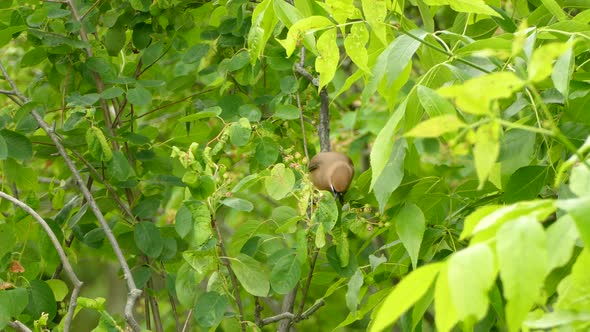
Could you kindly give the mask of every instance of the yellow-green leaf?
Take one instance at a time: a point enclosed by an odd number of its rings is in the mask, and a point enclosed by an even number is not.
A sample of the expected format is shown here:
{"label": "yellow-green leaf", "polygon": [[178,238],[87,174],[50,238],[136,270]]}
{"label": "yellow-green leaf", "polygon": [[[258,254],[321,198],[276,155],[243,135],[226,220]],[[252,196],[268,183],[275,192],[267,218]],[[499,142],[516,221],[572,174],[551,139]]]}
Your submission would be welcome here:
{"label": "yellow-green leaf", "polygon": [[488,114],[491,110],[491,102],[498,99],[510,97],[516,91],[520,90],[525,83],[517,76],[511,72],[496,72],[490,74],[471,79],[460,85],[449,86],[441,88],[437,91],[440,95],[454,99],[458,107],[465,112],[476,114]]}
{"label": "yellow-green leaf", "polygon": [[371,30],[376,37],[381,41],[383,45],[387,45],[386,32],[386,27],[384,23],[385,18],[387,14],[386,2],[383,0],[362,0],[362,9],[366,20],[371,28]]}
{"label": "yellow-green leaf", "polygon": [[294,51],[298,40],[303,37],[307,33],[315,31],[315,30],[324,28],[334,25],[328,18],[321,16],[312,16],[300,20],[293,24],[289,30],[286,39],[277,41],[285,48],[288,58]]}
{"label": "yellow-green leaf", "polygon": [[458,12],[472,13],[479,14],[486,14],[492,16],[496,16],[500,17],[501,15],[496,12],[490,7],[482,0],[424,0],[425,3],[431,6],[436,5],[449,5],[454,10]]}
{"label": "yellow-green leaf", "polygon": [[476,139],[473,151],[476,170],[481,188],[487,179],[498,156],[500,147],[499,140],[500,127],[494,123],[489,123],[479,127],[476,133]]}
{"label": "yellow-green leaf", "polygon": [[369,327],[369,332],[375,332],[382,331],[389,326],[397,321],[401,315],[413,305],[427,292],[439,271],[445,265],[442,263],[435,263],[420,267],[409,274],[402,280],[384,300],[381,306],[376,310],[375,315]]}
{"label": "yellow-green leaf", "polygon": [[92,127],[87,130],[86,135],[86,141],[88,145],[88,150],[93,157],[98,160],[107,162],[111,160],[113,156],[113,154],[104,134],[98,127]]}
{"label": "yellow-green leaf", "polygon": [[533,82],[538,82],[543,80],[550,76],[553,70],[553,64],[555,60],[572,47],[572,43],[551,43],[540,47],[533,52],[528,68],[528,79]]}
{"label": "yellow-green leaf", "polygon": [[317,43],[318,55],[315,62],[316,71],[320,74],[319,89],[327,85],[334,77],[338,65],[339,55],[339,50],[336,41],[336,29],[331,29],[324,32],[318,39]]}
{"label": "yellow-green leaf", "polygon": [[467,126],[464,122],[455,116],[453,115],[443,115],[434,117],[420,123],[409,131],[405,136],[414,137],[437,137],[450,132],[454,132],[461,128]]}
{"label": "yellow-green leaf", "polygon": [[369,33],[366,28],[365,24],[363,22],[359,22],[359,23],[352,25],[351,30],[344,42],[344,45],[346,52],[352,61],[362,70],[367,73],[370,73],[371,69],[367,66],[368,60],[368,56],[367,52],[366,45],[369,39]]}

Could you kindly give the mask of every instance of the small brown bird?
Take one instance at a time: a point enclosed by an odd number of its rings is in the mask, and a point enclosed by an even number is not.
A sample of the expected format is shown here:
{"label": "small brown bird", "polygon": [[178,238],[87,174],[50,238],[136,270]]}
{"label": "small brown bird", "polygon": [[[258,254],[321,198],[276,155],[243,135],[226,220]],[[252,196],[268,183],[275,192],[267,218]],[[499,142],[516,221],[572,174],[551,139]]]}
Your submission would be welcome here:
{"label": "small brown bird", "polygon": [[349,157],[341,153],[335,152],[320,152],[312,158],[309,164],[310,177],[313,184],[320,190],[329,190],[343,203],[343,195],[347,190],[352,180],[354,173],[353,163]]}

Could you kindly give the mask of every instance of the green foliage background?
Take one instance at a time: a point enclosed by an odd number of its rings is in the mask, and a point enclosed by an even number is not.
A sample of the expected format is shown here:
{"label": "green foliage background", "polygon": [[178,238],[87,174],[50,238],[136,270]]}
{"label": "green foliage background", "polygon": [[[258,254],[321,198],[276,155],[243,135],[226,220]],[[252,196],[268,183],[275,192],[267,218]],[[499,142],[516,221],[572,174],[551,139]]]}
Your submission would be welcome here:
{"label": "green foliage background", "polygon": [[[0,170],[1,174],[0,229],[0,329],[35,330],[114,331],[121,329],[162,331],[253,330],[353,331],[390,329],[394,322],[400,331],[507,331],[530,330],[581,331],[590,328],[589,278],[590,207],[589,138],[590,2],[581,0],[360,0],[229,1],[133,0],[0,1]],[[331,149],[351,155],[357,173],[343,208],[327,193],[315,193],[306,175],[307,160],[319,151],[318,126],[321,106],[329,107]],[[49,235],[54,234],[83,284],[78,298],[74,282]],[[51,229],[46,229],[22,203],[35,210]]]}

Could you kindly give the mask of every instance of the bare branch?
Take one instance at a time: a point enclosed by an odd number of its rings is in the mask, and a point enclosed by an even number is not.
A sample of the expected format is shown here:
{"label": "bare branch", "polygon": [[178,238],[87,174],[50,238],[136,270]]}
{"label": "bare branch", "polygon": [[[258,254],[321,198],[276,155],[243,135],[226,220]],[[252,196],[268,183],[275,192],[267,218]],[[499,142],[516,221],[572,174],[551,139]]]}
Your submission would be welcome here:
{"label": "bare branch", "polygon": [[316,78],[304,68],[302,64],[298,63],[296,63],[295,66],[296,71],[302,76],[309,80],[314,86],[319,87],[319,79]]}
{"label": "bare branch", "polygon": [[306,134],[305,129],[305,124],[303,112],[303,108],[302,106],[300,96],[298,91],[296,94],[296,98],[298,109],[299,107],[300,122],[302,133],[303,141],[303,145],[306,158],[308,161],[310,160],[308,151]]}
{"label": "bare branch", "polygon": [[[282,304],[282,309],[283,313],[290,313],[293,311],[295,301],[299,286],[297,284],[284,298]],[[292,313],[291,317],[287,319],[282,319],[279,323],[277,331],[280,332],[288,332],[289,330],[294,316]]]}
{"label": "bare branch", "polygon": [[11,94],[6,94],[10,97],[11,95],[15,95],[19,98],[22,103],[26,102],[26,98],[20,93],[20,91],[15,83],[12,79],[8,74],[4,66],[0,64],[0,69],[2,73],[5,78],[9,83],[13,89]]}
{"label": "bare branch", "polygon": [[28,327],[21,322],[17,320],[13,321],[15,322],[8,322],[7,325],[20,332],[33,332]]}
{"label": "bare branch", "polygon": [[34,210],[25,203],[12,196],[0,191],[0,197],[9,201],[16,205],[29,214],[40,224],[49,237],[57,252],[64,269],[74,287],[70,300],[70,305],[65,318],[64,327],[65,332],[69,331],[71,323],[77,304],[77,300],[81,287],[83,283],[79,280],[72,267],[59,240],[57,238],[55,234],[45,220]]}
{"label": "bare branch", "polygon": [[273,316],[263,319],[261,323],[263,327],[265,325],[266,325],[279,321],[287,319],[290,320],[294,319],[295,315],[290,312],[283,312],[283,313]]}
{"label": "bare branch", "polygon": [[300,304],[298,309],[298,313],[297,316],[301,316],[303,314],[303,310],[304,308],[307,295],[307,293],[311,284],[311,282],[319,253],[319,249],[315,251],[311,262],[310,269],[306,282],[303,289],[302,290],[302,296]]}
{"label": "bare branch", "polygon": [[329,98],[327,88],[323,87],[320,91],[320,102],[321,100],[319,120],[318,132],[320,143],[320,147],[321,151],[331,151],[330,136],[330,121]]}

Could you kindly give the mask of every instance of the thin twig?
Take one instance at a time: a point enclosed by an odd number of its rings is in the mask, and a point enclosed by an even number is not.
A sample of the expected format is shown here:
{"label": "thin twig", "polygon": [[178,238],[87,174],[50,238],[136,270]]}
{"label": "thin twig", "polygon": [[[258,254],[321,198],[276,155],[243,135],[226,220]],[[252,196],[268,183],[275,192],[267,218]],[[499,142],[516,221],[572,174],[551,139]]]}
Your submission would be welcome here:
{"label": "thin twig", "polygon": [[[167,291],[166,291],[168,295],[171,307],[175,321],[175,330],[176,332],[180,332],[180,322],[176,305],[174,297]],[[163,276],[165,283],[167,276],[166,271],[164,263],[160,260],[160,264],[162,271],[162,278]]]}
{"label": "thin twig", "polygon": [[303,114],[303,110],[300,98],[299,92],[297,92],[296,95],[297,106],[298,106],[300,113],[300,121],[302,133],[303,141],[304,152],[307,160],[309,161],[309,155],[308,151],[306,134],[305,127],[305,123]]}
{"label": "thin twig", "polygon": [[184,332],[188,331],[190,321],[192,314],[193,310],[192,307],[189,311],[186,319],[181,332]]}
{"label": "thin twig", "polygon": [[217,224],[216,220],[212,220],[212,224],[216,231],[218,237],[219,245],[220,250],[222,255],[221,260],[228,270],[234,293],[235,298],[239,313],[239,319],[242,332],[246,332],[246,326],[244,320],[244,316],[245,318],[242,302],[241,300],[239,284],[236,276],[231,266],[230,260],[228,258],[223,241],[223,237]]}
{"label": "thin twig", "polygon": [[84,20],[84,19],[90,12],[93,9],[101,2],[101,0],[97,0],[84,12],[80,18],[80,21]]}
{"label": "thin twig", "polygon": [[135,221],[135,217],[127,204],[126,204],[120,199],[115,190],[106,180],[79,152],[72,150],[72,153],[85,165],[92,175],[94,177],[102,183],[106,188],[112,196],[113,198],[126,215],[133,221]]}
{"label": "thin twig", "polygon": [[258,296],[255,296],[255,310],[254,314],[255,320],[255,324],[260,327],[264,326],[262,325],[261,312],[263,311],[264,307],[261,305],[260,300]]}
{"label": "thin twig", "polygon": [[[153,113],[163,109],[169,107],[187,100],[192,98],[198,95],[206,93],[213,91],[213,89],[208,89],[210,90],[206,90],[195,93],[176,101],[158,107],[140,115],[136,116],[135,119],[139,119]],[[132,120],[128,120],[126,121],[130,121]]]}
{"label": "thin twig", "polygon": [[51,228],[43,218],[38,213],[25,203],[17,199],[12,196],[0,191],[0,197],[9,201],[16,205],[29,214],[39,223],[46,233],[54,246],[57,252],[68,278],[72,283],[74,288],[70,300],[70,304],[64,322],[64,331],[69,331],[71,323],[77,304],[78,295],[83,284],[78,278],[74,271],[60,242]]}
{"label": "thin twig", "polygon": [[310,269],[309,273],[307,277],[306,282],[303,289],[302,290],[302,296],[297,315],[299,317],[302,315],[308,291],[311,284],[311,282],[319,253],[319,249],[315,251],[311,262]]}
{"label": "thin twig", "polygon": [[13,321],[15,322],[8,322],[7,325],[16,330],[20,332],[33,332],[28,327],[21,322],[17,320]]}
{"label": "thin twig", "polygon": [[17,95],[13,92],[15,91],[12,91],[0,89],[0,94],[11,95]]}

